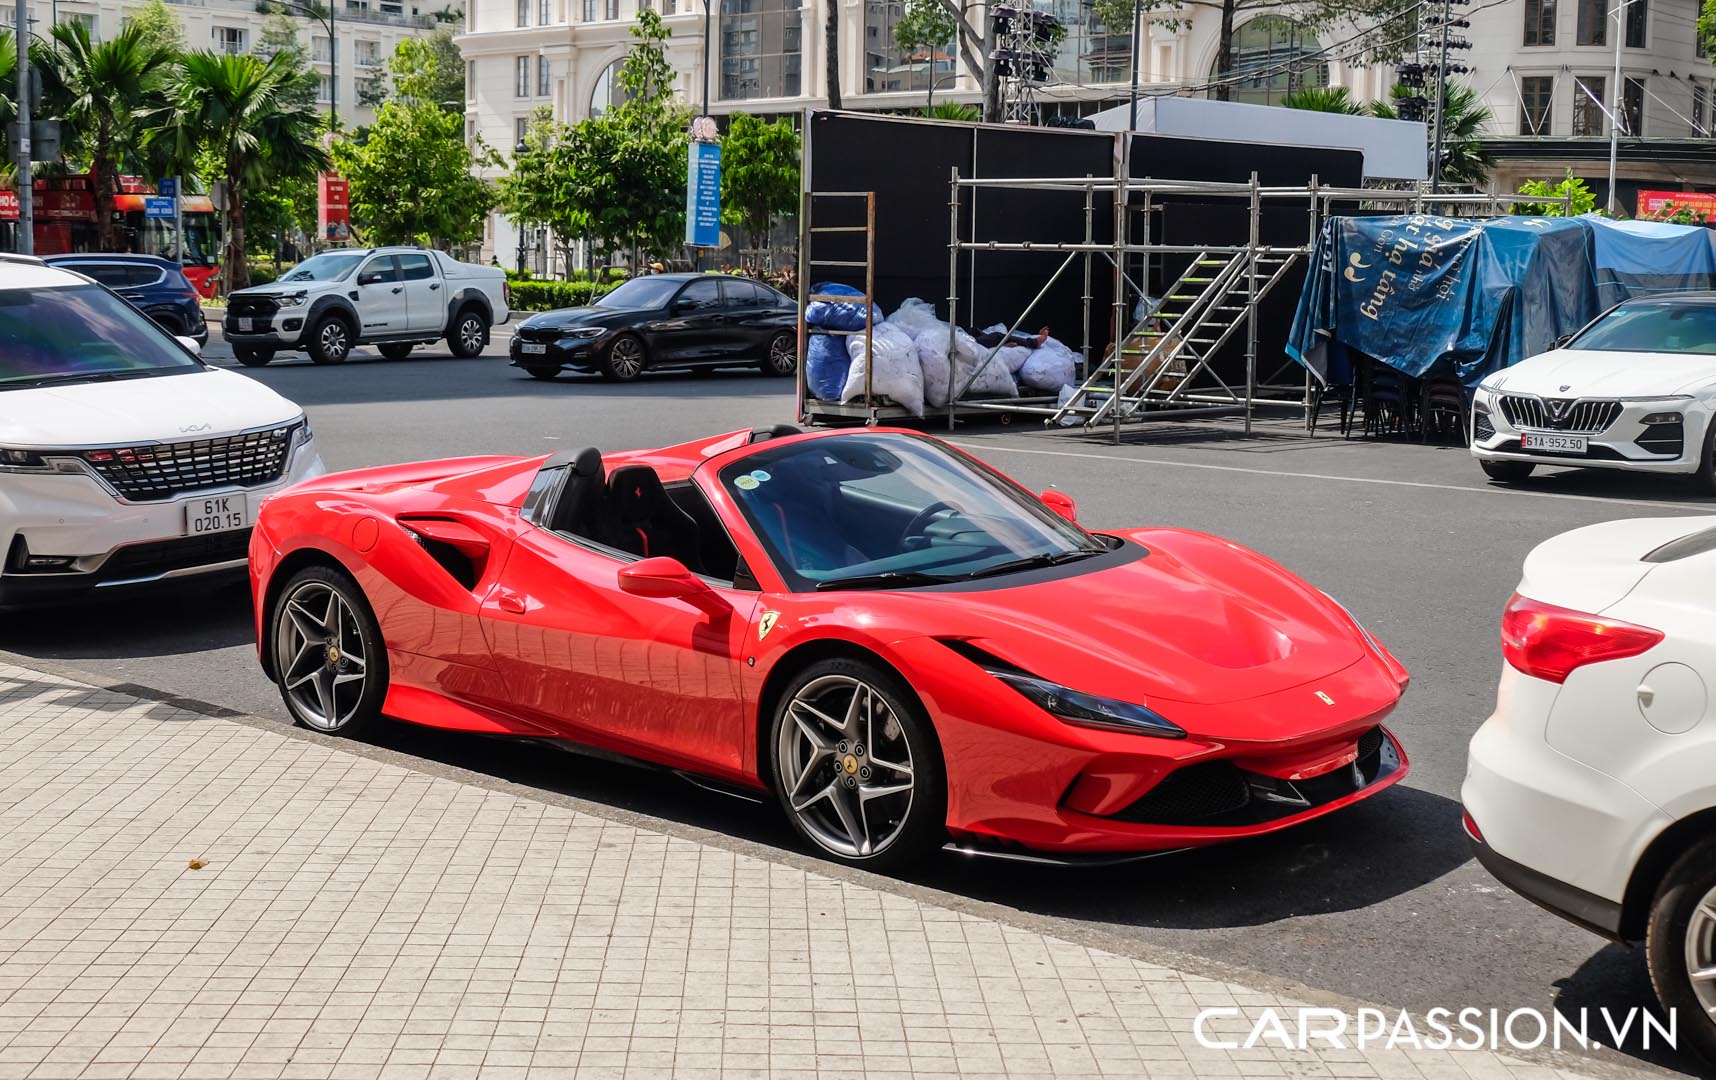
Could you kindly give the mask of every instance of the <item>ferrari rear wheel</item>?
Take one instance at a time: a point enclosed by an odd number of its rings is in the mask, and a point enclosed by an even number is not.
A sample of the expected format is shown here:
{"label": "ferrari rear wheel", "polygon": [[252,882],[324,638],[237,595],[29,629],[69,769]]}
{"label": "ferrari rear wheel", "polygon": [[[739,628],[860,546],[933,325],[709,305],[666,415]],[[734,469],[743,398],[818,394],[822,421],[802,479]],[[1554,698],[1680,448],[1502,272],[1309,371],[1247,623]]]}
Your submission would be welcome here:
{"label": "ferrari rear wheel", "polygon": [[945,840],[945,782],[939,747],[924,711],[898,676],[874,664],[848,659],[832,659],[811,665],[786,689],[773,721],[773,762],[777,793],[794,826],[822,851],[848,864],[883,870],[904,866],[938,848]]}
{"label": "ferrari rear wheel", "polygon": [[378,718],[388,679],[387,662],[378,625],[357,585],[345,574],[326,566],[311,566],[294,575],[280,592],[272,614],[273,670],[285,704],[298,724],[326,734],[358,735]]}

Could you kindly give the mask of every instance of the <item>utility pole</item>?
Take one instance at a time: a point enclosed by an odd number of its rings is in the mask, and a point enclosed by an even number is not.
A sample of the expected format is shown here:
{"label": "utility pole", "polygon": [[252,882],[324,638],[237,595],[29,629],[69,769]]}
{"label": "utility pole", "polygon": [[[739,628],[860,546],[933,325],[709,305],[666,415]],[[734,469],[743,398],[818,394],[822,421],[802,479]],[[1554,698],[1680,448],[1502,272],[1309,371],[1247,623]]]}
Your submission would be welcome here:
{"label": "utility pole", "polygon": [[1451,19],[1451,0],[1443,0],[1441,19],[1441,38],[1436,75],[1436,113],[1434,119],[1434,134],[1432,160],[1430,164],[1431,182],[1431,193],[1439,192],[1445,125],[1446,94],[1448,74],[1449,35]]}
{"label": "utility pole", "polygon": [[712,34],[712,26],[713,0],[704,0],[705,13],[702,67],[702,106],[700,115],[709,116],[710,66],[713,53]]}
{"label": "utility pole", "polygon": [[1629,0],[1617,0],[1612,14],[1615,20],[1614,78],[1610,95],[1609,123],[1610,129],[1607,212],[1612,218],[1616,211],[1617,200],[1616,195],[1619,127],[1622,120],[1622,80],[1622,46],[1624,34],[1624,10]]}
{"label": "utility pole", "polygon": [[28,0],[16,0],[15,36],[17,48],[17,107],[18,153],[17,170],[19,207],[17,248],[18,254],[33,255],[33,185],[31,163],[31,103],[30,99],[31,69],[29,59],[30,26]]}
{"label": "utility pole", "polygon": [[1131,63],[1130,102],[1127,131],[1135,130],[1137,121],[1136,110],[1139,95],[1139,71],[1142,43],[1142,0],[1134,0],[1133,7]]}

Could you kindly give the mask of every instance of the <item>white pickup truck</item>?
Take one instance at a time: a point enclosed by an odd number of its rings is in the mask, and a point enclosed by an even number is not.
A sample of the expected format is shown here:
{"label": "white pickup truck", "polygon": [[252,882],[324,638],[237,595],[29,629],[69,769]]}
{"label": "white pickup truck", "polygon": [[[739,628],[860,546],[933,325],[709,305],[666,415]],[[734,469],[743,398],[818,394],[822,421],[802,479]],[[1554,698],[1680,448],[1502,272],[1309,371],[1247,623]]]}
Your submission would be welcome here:
{"label": "white pickup truck", "polygon": [[342,364],[356,345],[375,344],[388,359],[402,359],[415,346],[444,338],[455,357],[477,357],[489,341],[490,327],[509,318],[510,289],[501,268],[462,263],[439,251],[414,247],[332,249],[308,258],[271,284],[233,291],[221,329],[239,361],[246,366],[266,366],[280,351],[305,350],[316,364]]}

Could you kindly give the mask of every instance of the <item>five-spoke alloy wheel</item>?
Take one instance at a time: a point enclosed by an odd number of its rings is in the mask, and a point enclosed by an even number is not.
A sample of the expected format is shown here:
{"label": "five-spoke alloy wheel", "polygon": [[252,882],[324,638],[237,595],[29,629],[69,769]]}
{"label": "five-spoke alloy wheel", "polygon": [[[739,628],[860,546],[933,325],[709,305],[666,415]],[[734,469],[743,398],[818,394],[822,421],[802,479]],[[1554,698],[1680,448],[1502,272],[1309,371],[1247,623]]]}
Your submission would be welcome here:
{"label": "five-spoke alloy wheel", "polygon": [[272,616],[273,671],[287,707],[297,722],[314,730],[332,734],[357,734],[378,716],[387,681],[386,657],[376,622],[356,585],[335,569],[315,565],[296,574],[279,593]]}
{"label": "five-spoke alloy wheel", "polygon": [[945,837],[945,789],[939,750],[921,707],[895,675],[867,662],[839,659],[812,664],[788,687],[775,714],[773,740],[774,775],[780,799],[794,825],[821,850],[841,860],[880,869],[901,866],[940,846]]}

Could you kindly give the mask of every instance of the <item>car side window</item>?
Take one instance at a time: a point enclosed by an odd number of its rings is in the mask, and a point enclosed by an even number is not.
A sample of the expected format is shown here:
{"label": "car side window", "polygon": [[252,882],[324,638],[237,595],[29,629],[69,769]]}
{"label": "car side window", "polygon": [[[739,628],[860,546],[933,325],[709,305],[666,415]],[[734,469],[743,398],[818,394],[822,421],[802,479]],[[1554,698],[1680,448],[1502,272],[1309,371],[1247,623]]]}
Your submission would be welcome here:
{"label": "car side window", "polygon": [[749,282],[738,280],[728,280],[721,283],[725,294],[727,306],[748,308],[756,306],[759,300],[758,292],[754,285]]}
{"label": "car side window", "polygon": [[400,281],[399,272],[392,255],[372,257],[360,270],[356,280],[358,285],[365,285]]}
{"label": "car side window", "polygon": [[691,282],[680,292],[675,302],[676,308],[688,308],[697,313],[707,313],[721,307],[720,283],[712,277]]}
{"label": "car side window", "polygon": [[397,257],[405,281],[426,280],[434,277],[434,273],[428,256],[421,254],[405,254]]}

